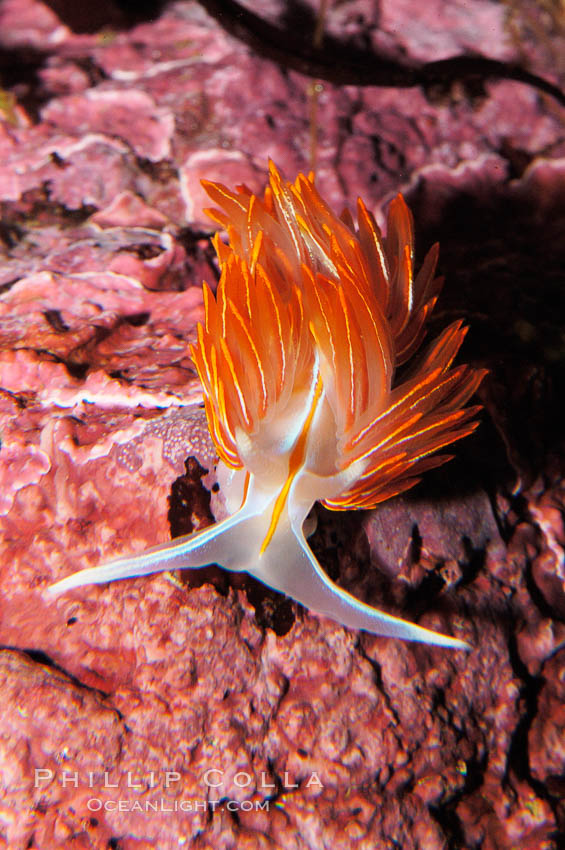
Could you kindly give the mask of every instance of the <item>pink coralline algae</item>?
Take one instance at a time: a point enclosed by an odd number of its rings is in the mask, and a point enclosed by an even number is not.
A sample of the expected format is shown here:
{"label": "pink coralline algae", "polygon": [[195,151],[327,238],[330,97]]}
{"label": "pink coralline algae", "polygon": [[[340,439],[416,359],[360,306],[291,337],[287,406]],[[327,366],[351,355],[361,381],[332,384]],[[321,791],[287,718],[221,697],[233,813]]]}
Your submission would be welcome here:
{"label": "pink coralline algae", "polygon": [[170,144],[174,128],[174,117],[170,110],[159,108],[149,95],[138,89],[121,88],[115,91],[109,90],[88,89],[85,93],[58,98],[43,110],[43,120],[54,127],[55,132],[60,131],[65,133],[80,134],[84,131],[117,136],[140,157],[156,162],[170,158]]}
{"label": "pink coralline algae", "polygon": [[48,456],[33,444],[25,444],[20,436],[14,433],[11,440],[4,439],[0,455],[0,514],[7,514],[12,507],[14,495],[20,489],[32,484],[37,484],[40,480],[51,468],[51,462]]}
{"label": "pink coralline algae", "polygon": [[[261,57],[224,31],[196,1],[168,3],[134,23],[109,0],[120,29],[74,33],[65,16],[71,1],[5,0],[0,5],[0,360],[0,671],[0,848],[119,847],[123,850],[188,847],[310,850],[388,847],[557,850],[565,833],[563,717],[563,444],[560,409],[565,206],[565,149],[559,108],[524,84],[491,82],[469,99],[464,91],[322,86],[319,96],[316,184],[336,212],[362,195],[381,223],[388,200],[402,190],[415,216],[418,245],[442,244],[443,303],[431,336],[461,315],[471,327],[461,361],[492,370],[482,389],[483,424],[444,473],[434,471],[422,488],[366,514],[319,512],[312,546],[328,574],[359,598],[439,631],[451,624],[474,645],[464,656],[361,634],[315,616],[245,578],[172,574],[76,591],[47,605],[42,592],[56,578],[166,540],[176,525],[203,526],[223,510],[213,471],[215,458],[188,349],[202,316],[201,281],[215,282],[200,178],[263,190],[268,156],[290,177],[309,170],[309,81]],[[418,4],[353,0],[327,5],[327,32],[416,62],[471,50],[518,62],[559,83],[563,38],[550,3],[534,19],[546,29],[528,27],[529,3],[469,2]],[[282,25],[290,5],[271,1],[260,11]],[[196,799],[200,810],[153,810]]]}

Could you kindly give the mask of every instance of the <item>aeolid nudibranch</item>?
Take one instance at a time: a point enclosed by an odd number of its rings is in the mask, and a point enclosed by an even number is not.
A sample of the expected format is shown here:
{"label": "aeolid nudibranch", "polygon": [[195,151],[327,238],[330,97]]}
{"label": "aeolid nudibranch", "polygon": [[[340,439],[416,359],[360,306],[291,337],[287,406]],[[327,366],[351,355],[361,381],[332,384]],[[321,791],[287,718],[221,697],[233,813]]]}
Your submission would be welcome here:
{"label": "aeolid nudibranch", "polygon": [[302,527],[316,500],[332,510],[369,508],[415,485],[423,472],[450,459],[437,451],[474,431],[478,407],[463,407],[481,382],[484,372],[465,365],[451,367],[466,332],[459,320],[444,330],[396,384],[395,369],[412,357],[422,342],[426,323],[442,284],[434,275],[439,250],[434,245],[414,277],[413,219],[401,195],[390,204],[386,237],[360,199],[357,206],[357,226],[349,213],[336,217],[315,188],[313,177],[299,174],[294,183],[284,181],[272,162],[268,185],[262,199],[241,185],[234,192],[219,183],[203,183],[213,202],[224,209],[207,211],[228,233],[228,245],[214,237],[221,273],[216,295],[204,284],[205,321],[190,352],[203,386],[207,419],[221,462],[227,504],[234,513],[216,525],[133,556],[73,574],[49,588],[55,594],[78,586],[173,569],[196,568],[215,562],[230,570],[245,571],[304,605],[347,626],[379,634],[463,649],[467,644],[389,615],[360,601],[330,580],[309,547]]}

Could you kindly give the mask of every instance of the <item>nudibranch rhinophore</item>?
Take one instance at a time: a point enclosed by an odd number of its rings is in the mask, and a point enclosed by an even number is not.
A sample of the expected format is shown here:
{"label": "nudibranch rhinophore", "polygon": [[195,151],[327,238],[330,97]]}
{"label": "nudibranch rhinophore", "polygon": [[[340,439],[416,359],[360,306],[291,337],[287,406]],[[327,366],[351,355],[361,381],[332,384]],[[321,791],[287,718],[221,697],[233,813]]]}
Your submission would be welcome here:
{"label": "nudibranch rhinophore", "polygon": [[361,199],[357,205],[357,225],[348,212],[337,218],[315,188],[313,176],[298,175],[294,183],[285,182],[272,162],[268,184],[262,199],[242,185],[231,191],[220,183],[203,182],[211,199],[224,210],[208,210],[210,217],[228,232],[227,245],[216,234],[214,242],[222,272],[215,296],[204,283],[205,320],[190,351],[203,386],[207,419],[223,470],[227,501],[235,512],[217,525],[132,556],[73,574],[48,588],[54,594],[79,586],[174,569],[197,568],[214,562],[230,570],[245,571],[317,612],[354,629],[454,648],[468,648],[467,644],[380,611],[358,600],[328,578],[308,545],[302,526],[316,500],[332,510],[367,509],[415,485],[423,472],[450,459],[437,451],[474,431],[478,406],[463,407],[482,381],[484,370],[451,365],[467,331],[459,320],[448,326],[397,382],[394,370],[412,357],[422,342],[428,318],[443,282],[434,276],[439,251],[435,245],[414,277],[413,219],[401,195],[391,202],[385,237]]}

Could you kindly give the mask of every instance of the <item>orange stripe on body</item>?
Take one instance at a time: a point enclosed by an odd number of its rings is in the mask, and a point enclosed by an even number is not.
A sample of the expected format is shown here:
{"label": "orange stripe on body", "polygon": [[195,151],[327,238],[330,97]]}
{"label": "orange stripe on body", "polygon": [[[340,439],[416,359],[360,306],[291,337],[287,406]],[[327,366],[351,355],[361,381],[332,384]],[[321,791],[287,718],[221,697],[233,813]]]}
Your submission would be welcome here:
{"label": "orange stripe on body", "polygon": [[306,420],[289,458],[289,473],[284,485],[276,499],[269,528],[260,549],[260,556],[266,550],[275,532],[280,517],[287,499],[290,488],[301,466],[304,459],[307,440],[316,409],[322,394],[323,386],[320,371],[318,373],[313,400]]}

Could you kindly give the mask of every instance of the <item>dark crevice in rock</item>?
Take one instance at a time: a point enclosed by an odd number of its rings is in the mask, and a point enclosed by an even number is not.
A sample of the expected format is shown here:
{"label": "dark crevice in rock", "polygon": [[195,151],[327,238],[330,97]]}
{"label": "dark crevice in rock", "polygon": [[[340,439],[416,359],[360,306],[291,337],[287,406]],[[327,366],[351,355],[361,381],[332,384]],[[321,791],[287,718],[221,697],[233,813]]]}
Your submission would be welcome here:
{"label": "dark crevice in rock", "polygon": [[139,327],[147,324],[150,318],[150,313],[146,311],[134,314],[129,314],[126,316],[124,316],[124,322],[135,327]]}
{"label": "dark crevice in rock", "polygon": [[[214,523],[215,520],[210,507],[211,494],[204,486],[201,479],[208,472],[193,455],[185,460],[185,473],[173,482],[169,499],[168,519],[172,539],[197,532]],[[220,595],[227,596],[230,587],[229,574],[214,564],[196,569],[179,570],[178,574],[181,581],[188,587],[195,588],[207,583],[211,583]]]}
{"label": "dark crevice in rock", "polygon": [[97,207],[91,204],[87,204],[76,208],[69,208],[58,202],[51,199],[48,179],[33,189],[24,192],[18,202],[6,201],[1,203],[0,210],[2,221],[0,236],[7,233],[13,244],[7,246],[8,250],[15,248],[18,243],[28,235],[29,239],[30,222],[35,222],[37,226],[44,226],[55,225],[61,229],[78,227],[97,211]]}
{"label": "dark crevice in rock", "polygon": [[82,362],[70,361],[59,361],[64,363],[71,377],[81,380],[85,378],[88,371],[90,367],[90,364]]}
{"label": "dark crevice in rock", "polygon": [[0,295],[8,291],[22,278],[18,277],[5,282],[0,287]]}
{"label": "dark crevice in rock", "polygon": [[247,574],[243,574],[242,587],[245,591],[249,602],[255,609],[256,621],[260,628],[264,630],[268,628],[275,632],[277,636],[282,637],[290,631],[295,621],[295,604],[292,599],[269,588],[265,585]]}
{"label": "dark crevice in rock", "polygon": [[10,206],[3,201],[0,205],[0,240],[8,251],[14,249],[24,236],[25,232],[23,228],[16,222],[11,222],[7,220],[6,211]]}
{"label": "dark crevice in rock", "polygon": [[487,769],[488,755],[486,754],[481,758],[474,758],[466,760],[465,786],[444,803],[429,806],[429,810],[431,815],[441,828],[444,833],[449,850],[460,850],[464,847],[473,850],[466,841],[465,832],[457,812],[457,806],[462,799],[473,794],[482,787]]}
{"label": "dark crevice in rock", "polygon": [[[562,798],[553,795],[549,790],[548,784],[536,779],[532,774],[529,762],[529,732],[533,722],[538,713],[538,698],[544,684],[544,676],[531,676],[520,657],[514,634],[511,635],[508,644],[510,658],[515,675],[522,681],[521,696],[526,708],[521,714],[513,734],[508,754],[506,776],[507,781],[512,773],[520,780],[527,782],[539,798],[546,801],[552,809],[558,824],[560,820],[560,813],[559,808],[562,804]],[[565,840],[565,832],[556,833],[547,838]]]}
{"label": "dark crevice in rock", "polygon": [[[193,262],[203,262],[209,269],[209,275],[206,281],[213,289],[215,284],[219,281],[220,273],[215,250],[212,244],[212,238],[209,232],[193,230],[190,227],[180,228],[176,235],[176,240],[184,249],[189,260]],[[193,275],[190,274],[190,263],[187,263],[187,281],[193,280]]]}
{"label": "dark crevice in rock", "polygon": [[198,461],[195,456],[191,456],[185,460],[185,473],[173,482],[169,499],[168,519],[171,530],[171,537],[174,538],[185,535],[204,528],[214,522],[214,517],[210,508],[210,494],[203,485],[201,479],[209,472]]}
{"label": "dark crevice in rock", "polygon": [[[22,654],[34,662],[50,669],[63,676],[73,685],[82,690],[88,691],[103,701],[109,699],[111,695],[99,689],[83,683],[79,678],[66,670],[57,663],[46,653],[42,650],[31,648],[21,648],[16,646],[2,645],[0,651],[8,651]],[[119,710],[112,706],[107,706],[112,711],[114,711],[121,721],[124,717]]]}
{"label": "dark crevice in rock", "polygon": [[397,726],[401,727],[401,719],[395,708],[394,703],[384,684],[382,676],[382,670],[381,666],[376,659],[368,655],[364,649],[362,641],[357,641],[356,649],[360,656],[369,663],[372,669],[376,688],[383,696],[385,703],[393,718]]}
{"label": "dark crevice in rock", "polygon": [[460,583],[462,586],[471,584],[477,577],[485,565],[486,561],[486,549],[481,547],[477,548],[473,547],[472,541],[468,537],[464,536],[462,541],[466,556],[466,561],[460,565],[462,570],[463,575]]}
{"label": "dark crevice in rock", "polygon": [[18,103],[22,106],[31,119],[37,121],[41,108],[52,96],[44,89],[39,72],[45,67],[49,54],[30,46],[6,47],[0,45],[0,78],[2,82],[2,87],[5,91],[14,92]]}
{"label": "dark crevice in rock", "polygon": [[63,319],[60,310],[55,309],[44,310],[43,314],[46,320],[56,333],[63,333],[69,331],[69,327]]}

